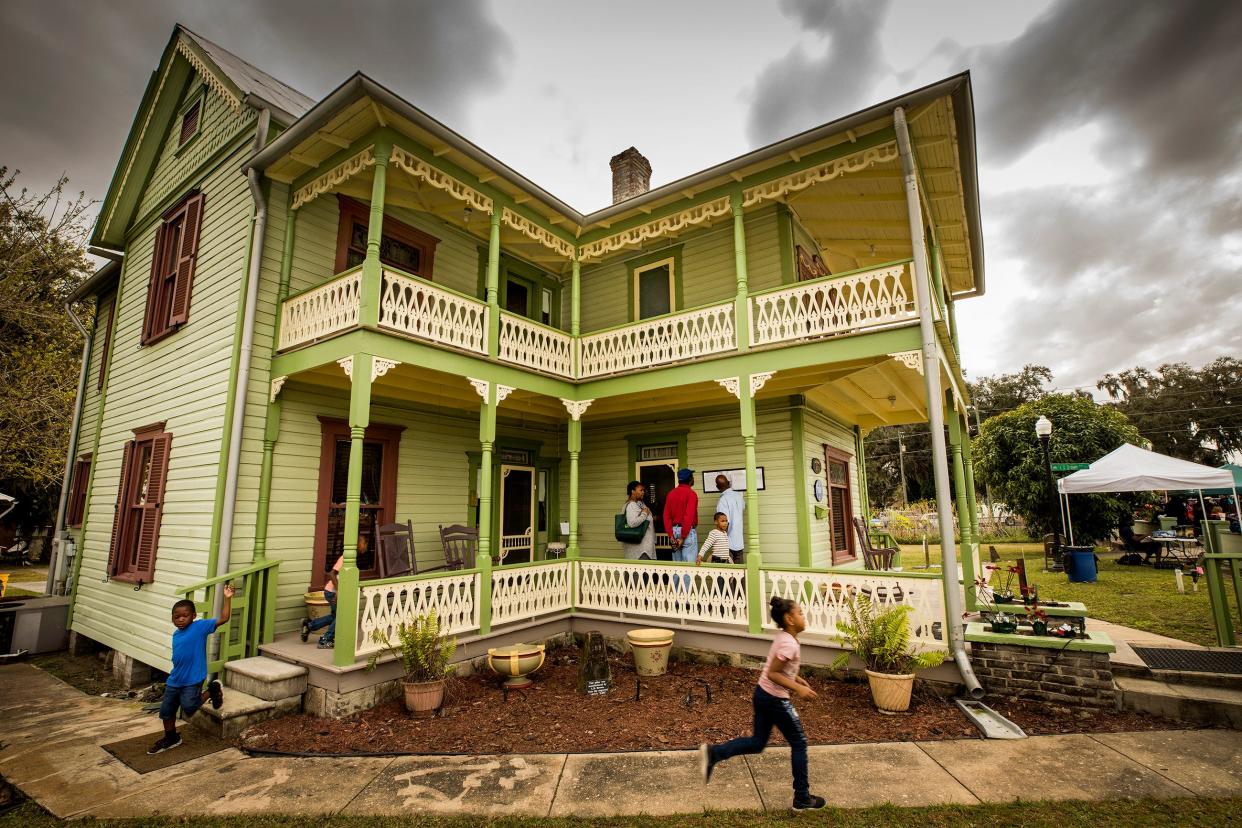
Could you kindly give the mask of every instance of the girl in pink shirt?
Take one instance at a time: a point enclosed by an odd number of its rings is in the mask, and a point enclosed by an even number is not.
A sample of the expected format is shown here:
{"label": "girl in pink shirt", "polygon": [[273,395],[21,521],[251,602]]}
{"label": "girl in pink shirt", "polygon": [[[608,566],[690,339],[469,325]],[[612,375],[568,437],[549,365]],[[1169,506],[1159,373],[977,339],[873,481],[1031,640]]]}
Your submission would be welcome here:
{"label": "girl in pink shirt", "polygon": [[701,768],[705,783],[709,781],[715,764],[737,755],[761,753],[766,747],[772,728],[777,726],[790,746],[794,790],[793,811],[823,809],[825,798],[809,794],[807,741],[798,715],[791,702],[791,694],[803,699],[815,698],[816,694],[798,673],[800,662],[800,646],[796,638],[807,626],[800,606],[792,600],[773,596],[769,605],[772,620],[780,629],[776,634],[753,695],[754,723],[752,735],[717,745],[702,744],[699,749]]}

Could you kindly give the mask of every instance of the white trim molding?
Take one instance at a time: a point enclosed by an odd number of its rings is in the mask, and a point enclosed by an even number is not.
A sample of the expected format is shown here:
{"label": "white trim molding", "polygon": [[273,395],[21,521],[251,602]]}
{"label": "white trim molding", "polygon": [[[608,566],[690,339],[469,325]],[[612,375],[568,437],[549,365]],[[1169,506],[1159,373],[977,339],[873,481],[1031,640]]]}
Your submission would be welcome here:
{"label": "white trim molding", "polygon": [[502,210],[502,220],[504,224],[557,253],[571,260],[574,252],[573,245],[551,232],[505,206]]}
{"label": "white trim molding", "polygon": [[764,200],[777,199],[815,184],[836,178],[848,172],[858,171],[877,163],[889,162],[898,159],[896,142],[888,143],[853,154],[745,189],[743,193],[743,206],[748,207]]}
{"label": "white trim molding", "polygon": [[579,421],[581,417],[593,402],[593,399],[581,400],[579,401],[569,400],[562,398],[561,401],[565,407],[569,415],[573,421]]}
{"label": "white trim molding", "polygon": [[287,376],[281,376],[272,379],[270,385],[269,403],[273,403],[283,387],[288,378]]}
{"label": "white trim molding", "polygon": [[749,378],[749,383],[750,393],[752,397],[763,388],[766,383],[777,371],[770,372],[762,372],[751,374]]}
{"label": "white trim molding", "polygon": [[400,147],[393,145],[390,155],[392,164],[416,179],[447,193],[471,207],[484,213],[490,213],[494,207],[492,199],[454,177]]}
{"label": "white trim molding", "polygon": [[496,401],[498,405],[506,399],[516,388],[497,383],[496,388]]}
{"label": "white trim molding", "polygon": [[177,39],[176,51],[184,57],[212,90],[222,97],[234,112],[240,112],[243,102],[207,65],[187,43],[184,36]]}
{"label": "white trim molding", "polygon": [[342,368],[346,376],[352,380],[353,360],[352,355],[344,358],[337,360],[337,364]]}
{"label": "white trim molding", "polygon": [[916,371],[921,375],[925,374],[922,351],[917,350],[903,352],[891,353],[887,355],[900,362],[908,369]]}
{"label": "white trim molding", "polygon": [[383,376],[391,369],[401,364],[400,361],[385,359],[373,356],[372,361],[371,381],[373,384],[375,380]]}
{"label": "white trim molding", "polygon": [[295,192],[291,204],[291,209],[296,210],[313,199],[350,179],[375,164],[374,147],[367,147],[352,157],[344,161],[300,188]]}
{"label": "white trim molding", "polygon": [[732,377],[730,378],[723,378],[714,380],[729,393],[740,400],[740,377]]}
{"label": "white trim molding", "polygon": [[490,385],[488,381],[467,377],[468,381],[485,403],[489,403],[489,393]]}
{"label": "white trim molding", "polygon": [[579,252],[580,260],[600,257],[608,253],[658,237],[678,232],[688,227],[706,222],[732,213],[730,197],[726,195],[721,197],[591,242],[580,247]]}

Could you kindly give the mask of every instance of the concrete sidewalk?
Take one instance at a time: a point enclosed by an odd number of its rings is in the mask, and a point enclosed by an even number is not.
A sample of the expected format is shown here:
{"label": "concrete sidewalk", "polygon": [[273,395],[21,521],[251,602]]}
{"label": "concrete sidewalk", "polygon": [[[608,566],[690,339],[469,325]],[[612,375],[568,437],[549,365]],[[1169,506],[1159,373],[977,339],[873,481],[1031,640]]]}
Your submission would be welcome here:
{"label": "concrete sidewalk", "polygon": [[[56,816],[117,817],[210,814],[453,814],[557,816],[698,813],[708,810],[788,808],[791,799],[788,749],[775,749],[718,766],[710,786],[702,785],[694,752],[373,758],[258,758],[230,749],[140,776],[98,746],[160,729],[157,720],[131,704],[86,696],[31,665],[0,666],[0,773]],[[1103,799],[1242,795],[1242,731],[1210,730],[1038,737],[1014,742],[972,740],[838,745],[810,748],[811,788],[836,806],[859,807],[889,802],[901,806],[1049,799]]]}

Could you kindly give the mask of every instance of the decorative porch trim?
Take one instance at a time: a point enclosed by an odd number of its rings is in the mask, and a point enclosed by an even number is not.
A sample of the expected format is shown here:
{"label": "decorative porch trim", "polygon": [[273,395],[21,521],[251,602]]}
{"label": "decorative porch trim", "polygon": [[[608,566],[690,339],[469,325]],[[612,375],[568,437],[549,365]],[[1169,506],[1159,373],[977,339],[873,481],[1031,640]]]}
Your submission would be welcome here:
{"label": "decorative porch trim", "polygon": [[763,388],[766,383],[777,371],[771,371],[769,372],[762,372],[751,374],[749,381],[750,393],[752,397]]}
{"label": "decorative porch trim", "polygon": [[347,377],[352,380],[353,360],[352,355],[344,358],[337,360],[337,364],[342,368]]}
{"label": "decorative porch trim", "polygon": [[372,362],[372,369],[371,380],[372,384],[378,378],[383,376],[391,369],[401,364],[401,361],[373,357]]}
{"label": "decorative porch trim", "polygon": [[298,189],[294,194],[291,204],[291,209],[296,210],[313,199],[337,186],[375,164],[374,147],[367,147],[355,155]]}
{"label": "decorative porch trim", "polygon": [[488,401],[490,385],[489,381],[467,377],[468,381],[485,403]]}
{"label": "decorative porch trim", "polygon": [[573,421],[579,421],[583,413],[587,410],[594,400],[592,399],[577,401],[562,399],[560,399]]}
{"label": "decorative porch trim", "polygon": [[515,388],[498,383],[496,386],[496,401],[498,405],[506,399]]}
{"label": "decorative porch trim", "polygon": [[687,227],[703,223],[731,213],[731,202],[728,195],[631,228],[584,245],[579,250],[579,260],[594,258],[657,237],[678,232]]}
{"label": "decorative porch trim", "polygon": [[271,380],[270,389],[269,402],[274,402],[277,396],[280,392],[288,378],[287,376],[280,376]]}
{"label": "decorative porch trim", "polygon": [[502,220],[506,225],[568,259],[573,259],[574,247],[568,242],[510,209],[508,206],[502,208]]}
{"label": "decorative porch trim", "polygon": [[461,181],[402,148],[394,145],[391,150],[390,159],[393,165],[415,178],[447,193],[471,207],[485,213],[490,213],[493,208],[493,200]]}
{"label": "decorative porch trim", "polygon": [[748,188],[743,191],[743,206],[748,207],[765,200],[776,199],[804,189],[814,184],[834,179],[848,172],[859,171],[873,164],[891,161],[898,158],[897,144],[893,141],[814,167],[798,171],[789,175]]}
{"label": "decorative porch trim", "polygon": [[241,112],[242,100],[236,96],[233,92],[207,65],[188,45],[184,38],[179,38],[176,45],[176,51],[184,57],[212,90],[222,97],[234,112]]}
{"label": "decorative porch trim", "polygon": [[922,354],[920,350],[887,354],[891,357],[900,362],[907,368],[916,371],[921,375],[925,374]]}
{"label": "decorative porch trim", "polygon": [[723,378],[714,380],[729,393],[740,400],[740,377],[732,377],[730,378]]}

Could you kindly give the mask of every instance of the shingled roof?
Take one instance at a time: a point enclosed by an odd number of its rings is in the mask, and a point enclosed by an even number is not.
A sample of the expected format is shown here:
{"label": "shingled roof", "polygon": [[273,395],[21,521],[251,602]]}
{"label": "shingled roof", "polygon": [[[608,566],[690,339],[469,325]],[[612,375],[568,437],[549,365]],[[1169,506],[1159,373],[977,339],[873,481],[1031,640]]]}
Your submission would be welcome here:
{"label": "shingled roof", "polygon": [[178,29],[185,34],[242,93],[253,95],[297,118],[301,117],[315,104],[315,100],[296,90],[215,43],[178,24]]}

